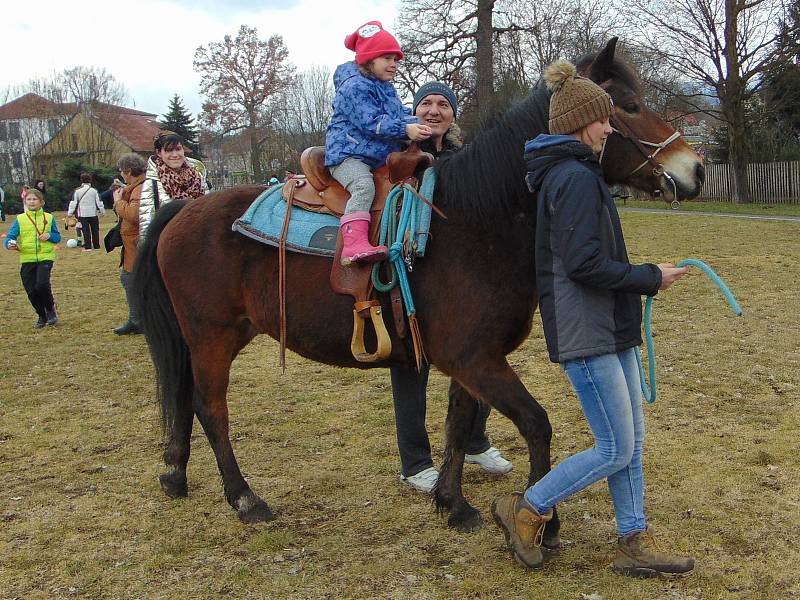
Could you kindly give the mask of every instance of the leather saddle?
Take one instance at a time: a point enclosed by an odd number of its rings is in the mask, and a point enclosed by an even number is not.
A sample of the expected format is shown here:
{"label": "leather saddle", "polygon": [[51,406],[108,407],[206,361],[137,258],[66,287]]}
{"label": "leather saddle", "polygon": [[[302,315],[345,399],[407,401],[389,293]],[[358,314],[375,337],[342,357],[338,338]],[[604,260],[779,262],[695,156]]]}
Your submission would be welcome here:
{"label": "leather saddle", "polygon": [[[388,358],[391,352],[391,341],[383,320],[381,302],[375,298],[371,280],[372,264],[353,264],[347,267],[341,266],[342,237],[340,232],[337,239],[336,251],[330,277],[331,288],[338,294],[349,295],[354,298],[354,326],[350,350],[359,362],[376,362]],[[290,179],[283,185],[282,196],[289,205],[283,232],[287,230],[292,206],[316,212],[328,213],[340,217],[344,214],[346,204],[350,196],[349,192],[333,178],[325,164],[325,147],[315,146],[306,149],[301,156],[302,175]],[[374,170],[375,198],[371,207],[370,241],[375,245],[379,239],[381,216],[389,193],[395,184],[412,179],[417,170],[432,165],[434,160],[433,155],[421,151],[414,142],[406,151],[392,153],[387,159],[386,165]],[[399,337],[405,337],[405,326],[399,292],[392,294],[391,304]],[[371,322],[378,343],[375,352],[367,352],[364,341],[366,320]],[[285,307],[281,306],[281,364],[284,365],[285,329]],[[282,268],[281,285],[282,299],[284,282]],[[281,254],[281,265],[285,264],[285,258]]]}

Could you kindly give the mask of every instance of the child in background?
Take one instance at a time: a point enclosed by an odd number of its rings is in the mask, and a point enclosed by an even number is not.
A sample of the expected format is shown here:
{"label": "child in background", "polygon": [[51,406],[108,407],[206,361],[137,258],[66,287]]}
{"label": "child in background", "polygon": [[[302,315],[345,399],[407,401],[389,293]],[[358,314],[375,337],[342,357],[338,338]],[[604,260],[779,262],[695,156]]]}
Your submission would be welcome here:
{"label": "child in background", "polygon": [[388,251],[385,246],[372,246],[369,241],[370,209],[375,193],[372,169],[382,166],[390,153],[401,149],[401,141],[408,139],[422,141],[431,136],[431,128],[420,125],[409,109],[403,106],[391,81],[396,75],[397,64],[404,56],[396,39],[377,21],[370,21],[345,38],[345,47],[356,52],[355,61],[338,66],[334,75],[335,94],[332,119],[326,133],[326,164],[334,178],[351,193],[341,220],[341,227],[344,243],[340,261],[345,266],[355,262],[375,262],[385,259]]}
{"label": "child in background", "polygon": [[37,189],[28,189],[24,199],[25,213],[18,215],[8,232],[4,244],[7,249],[19,251],[21,264],[20,273],[21,279],[29,300],[38,316],[35,328],[39,329],[47,325],[54,325],[58,322],[50,281],[51,270],[55,259],[55,244],[59,243],[61,238],[56,221],[51,214],[44,211],[44,198]]}

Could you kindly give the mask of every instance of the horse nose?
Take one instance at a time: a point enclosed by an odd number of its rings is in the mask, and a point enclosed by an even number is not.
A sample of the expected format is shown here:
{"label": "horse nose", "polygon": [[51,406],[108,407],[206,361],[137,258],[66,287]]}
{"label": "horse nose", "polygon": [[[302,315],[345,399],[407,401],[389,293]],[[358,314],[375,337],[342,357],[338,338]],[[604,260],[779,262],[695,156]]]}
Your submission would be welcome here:
{"label": "horse nose", "polygon": [[705,180],[705,169],[702,164],[697,164],[695,171],[696,177],[700,184],[704,184]]}

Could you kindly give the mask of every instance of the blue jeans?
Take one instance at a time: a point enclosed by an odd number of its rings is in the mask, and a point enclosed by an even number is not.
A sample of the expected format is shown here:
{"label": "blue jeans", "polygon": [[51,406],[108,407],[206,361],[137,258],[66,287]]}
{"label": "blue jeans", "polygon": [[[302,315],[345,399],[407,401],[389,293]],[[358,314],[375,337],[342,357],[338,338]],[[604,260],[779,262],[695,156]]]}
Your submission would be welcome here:
{"label": "blue jeans", "polygon": [[621,352],[566,361],[562,365],[577,395],[595,439],[595,446],[565,459],[525,492],[525,498],[540,514],[544,514],[558,503],[595,482],[606,477],[613,503],[618,534],[622,536],[635,531],[644,531],[646,527],[642,458],[642,450],[645,431],[639,376],[635,347]]}

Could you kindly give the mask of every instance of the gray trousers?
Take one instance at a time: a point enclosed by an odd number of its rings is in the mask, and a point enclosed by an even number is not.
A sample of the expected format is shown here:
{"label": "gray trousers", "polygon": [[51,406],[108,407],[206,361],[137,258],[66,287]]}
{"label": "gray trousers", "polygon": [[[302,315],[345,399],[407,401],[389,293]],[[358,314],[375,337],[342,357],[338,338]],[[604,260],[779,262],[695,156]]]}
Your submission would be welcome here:
{"label": "gray trousers", "polygon": [[347,158],[340,164],[330,168],[331,175],[351,194],[345,209],[344,215],[362,211],[369,211],[374,200],[375,190],[372,172],[369,166],[355,158]]}
{"label": "gray trousers", "polygon": [[132,288],[133,273],[125,271],[124,269],[120,269],[120,280],[125,293],[128,306],[128,321],[137,325],[139,324],[139,313],[138,308],[135,304]]}

